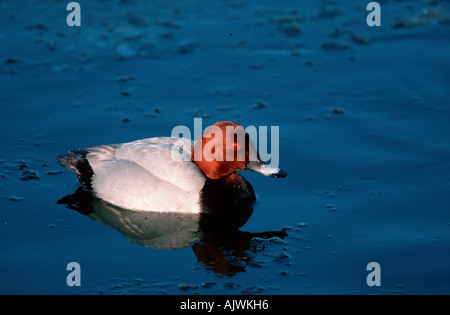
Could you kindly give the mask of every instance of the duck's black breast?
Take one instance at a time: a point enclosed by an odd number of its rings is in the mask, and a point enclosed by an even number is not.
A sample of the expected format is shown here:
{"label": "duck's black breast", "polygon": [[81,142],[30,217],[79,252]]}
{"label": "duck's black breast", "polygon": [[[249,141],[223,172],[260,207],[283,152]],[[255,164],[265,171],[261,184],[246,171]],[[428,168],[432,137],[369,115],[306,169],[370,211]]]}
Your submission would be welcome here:
{"label": "duck's black breast", "polygon": [[217,179],[207,179],[200,195],[200,200],[203,213],[216,214],[230,214],[242,211],[250,207],[256,200],[256,196],[250,183],[238,173],[235,172],[225,178]]}

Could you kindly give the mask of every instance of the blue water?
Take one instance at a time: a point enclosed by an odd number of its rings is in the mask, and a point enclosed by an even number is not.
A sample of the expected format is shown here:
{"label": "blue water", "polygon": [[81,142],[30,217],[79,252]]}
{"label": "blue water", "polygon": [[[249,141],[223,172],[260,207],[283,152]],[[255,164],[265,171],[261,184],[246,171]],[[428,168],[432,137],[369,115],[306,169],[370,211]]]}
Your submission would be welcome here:
{"label": "blue water", "polygon": [[[65,2],[49,0],[34,2],[1,1],[0,6],[0,248],[0,294],[356,294],[450,294],[450,126],[450,58],[450,7],[447,1],[381,1],[382,27],[367,27],[365,1],[216,1],[151,1],[81,1],[82,27],[67,27]],[[259,197],[250,220],[235,233],[221,235],[220,241],[195,241],[180,249],[165,249],[137,244],[115,229],[56,202],[79,188],[76,177],[56,164],[55,157],[72,149],[166,135],[178,124],[193,128],[193,117],[203,116],[204,127],[225,118],[249,126],[280,126],[280,167],[289,173],[286,179],[269,178],[249,171],[240,172],[252,185]],[[366,282],[368,262],[379,262],[381,269],[381,287],[369,287]],[[66,282],[68,262],[78,262],[81,267],[81,287],[69,287]],[[268,105],[263,108],[254,108],[258,101]]]}

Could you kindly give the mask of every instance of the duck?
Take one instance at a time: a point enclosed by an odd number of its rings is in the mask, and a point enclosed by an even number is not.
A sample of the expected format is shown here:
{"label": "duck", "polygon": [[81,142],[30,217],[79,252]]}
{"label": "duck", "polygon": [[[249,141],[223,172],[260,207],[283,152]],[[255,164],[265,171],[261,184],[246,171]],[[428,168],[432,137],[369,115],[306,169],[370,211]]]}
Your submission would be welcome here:
{"label": "duck", "polygon": [[242,125],[229,121],[221,121],[209,126],[195,143],[191,139],[176,137],[155,137],[124,143],[98,146],[70,151],[66,154],[57,156],[57,163],[76,174],[83,188],[97,198],[126,210],[142,211],[188,213],[204,213],[225,212],[231,209],[241,209],[251,206],[256,200],[256,195],[250,183],[236,171],[245,170],[253,170],[266,176],[278,178],[286,177],[287,173],[262,161],[256,148]]}

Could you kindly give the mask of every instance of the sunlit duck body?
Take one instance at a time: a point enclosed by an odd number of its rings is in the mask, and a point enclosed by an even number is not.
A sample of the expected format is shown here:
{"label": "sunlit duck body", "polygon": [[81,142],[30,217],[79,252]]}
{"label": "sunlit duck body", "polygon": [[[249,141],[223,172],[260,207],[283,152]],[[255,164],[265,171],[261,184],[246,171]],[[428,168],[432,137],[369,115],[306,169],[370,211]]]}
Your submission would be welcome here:
{"label": "sunlit duck body", "polygon": [[[236,208],[248,206],[256,200],[253,189],[249,183],[235,171],[250,169],[272,177],[285,177],[287,173],[277,168],[273,168],[260,160],[254,144],[252,143],[243,127],[233,122],[223,121],[210,126],[194,145],[189,139],[162,137],[150,138],[122,144],[96,146],[88,149],[71,151],[66,155],[57,157],[58,163],[76,174],[81,184],[95,196],[121,208],[133,210],[148,211],[197,213],[210,212],[230,206]],[[222,137],[218,137],[218,127],[221,131]],[[180,155],[174,158],[174,152]]]}

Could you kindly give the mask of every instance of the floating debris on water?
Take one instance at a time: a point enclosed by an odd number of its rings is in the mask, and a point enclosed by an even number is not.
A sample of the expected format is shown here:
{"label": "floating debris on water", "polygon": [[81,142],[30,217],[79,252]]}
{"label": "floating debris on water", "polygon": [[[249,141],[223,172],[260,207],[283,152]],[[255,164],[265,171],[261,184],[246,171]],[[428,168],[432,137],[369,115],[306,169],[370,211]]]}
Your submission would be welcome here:
{"label": "floating debris on water", "polygon": [[318,19],[330,19],[334,18],[343,14],[343,11],[339,9],[333,8],[332,7],[321,4],[317,16]]}
{"label": "floating debris on water", "polygon": [[178,52],[181,54],[185,54],[192,53],[196,47],[197,46],[197,42],[194,40],[187,40],[179,43]]}
{"label": "floating debris on water", "polygon": [[147,17],[145,15],[132,13],[133,12],[128,12],[127,15],[127,19],[128,23],[134,26],[141,27],[146,27],[149,25],[149,21]]}
{"label": "floating debris on water", "polygon": [[235,109],[235,107],[233,106],[222,106],[218,107],[218,110],[221,111],[230,111]]}
{"label": "floating debris on water", "polygon": [[254,259],[256,260],[251,260],[248,264],[249,266],[257,268],[263,268],[265,265],[265,261],[261,259]]}
{"label": "floating debris on water", "polygon": [[24,180],[35,180],[40,178],[37,172],[33,170],[25,170],[22,172],[21,179]]}
{"label": "floating debris on water", "polygon": [[61,170],[54,170],[56,171],[51,171],[47,172],[47,175],[51,175],[52,176],[63,173],[63,171]]}
{"label": "floating debris on water", "polygon": [[178,288],[184,291],[193,290],[191,289],[196,289],[199,288],[195,285],[187,284],[180,284],[179,283]]}
{"label": "floating debris on water", "polygon": [[243,260],[239,259],[235,258],[237,259],[234,259],[230,261],[230,265],[236,266],[239,267],[244,267],[248,264]]}
{"label": "floating debris on water", "polygon": [[25,161],[21,160],[18,161],[19,167],[20,171],[21,170],[25,169],[29,167],[27,163]]}
{"label": "floating debris on water", "polygon": [[286,270],[279,270],[279,275],[281,275],[282,276],[291,274],[291,272]]}
{"label": "floating debris on water", "polygon": [[430,9],[426,8],[422,9],[421,13],[415,16],[410,17],[398,20],[391,26],[394,28],[411,28],[415,27],[424,26],[437,22],[441,24],[446,24],[450,18],[446,11],[441,7],[434,9]]}
{"label": "floating debris on water", "polygon": [[231,289],[235,289],[235,288],[240,286],[239,284],[231,283],[224,283],[223,287],[226,288]]}
{"label": "floating debris on water", "polygon": [[250,66],[251,69],[258,70],[264,68],[265,64],[262,62],[254,62],[256,63],[252,63]]}
{"label": "floating debris on water", "polygon": [[211,118],[213,115],[213,113],[203,113],[203,109],[199,108],[193,110],[188,112],[188,114],[193,116],[194,117],[199,117],[204,119]]}
{"label": "floating debris on water", "polygon": [[127,82],[135,80],[135,77],[132,75],[121,75],[116,78],[117,83],[118,82]]}
{"label": "floating debris on water", "polygon": [[20,197],[15,196],[11,196],[10,195],[9,200],[17,202],[15,201],[23,201],[24,199]]}
{"label": "floating debris on water", "polygon": [[353,34],[350,37],[352,40],[354,42],[361,45],[369,45],[371,44],[371,40],[370,37],[363,35],[365,36],[360,36]]}
{"label": "floating debris on water", "polygon": [[341,108],[334,108],[332,111],[333,114],[343,114],[344,112],[345,111]]}
{"label": "floating debris on water", "polygon": [[262,292],[265,291],[265,288],[261,286],[254,286],[247,288],[241,291],[242,294],[246,295],[257,294]]}
{"label": "floating debris on water", "polygon": [[288,254],[284,252],[282,252],[278,254],[274,257],[274,261],[281,261],[290,260],[291,258],[292,257]]}
{"label": "floating debris on water", "polygon": [[14,64],[19,62],[19,58],[14,57],[10,57],[6,59],[5,58],[5,63],[10,64]]}
{"label": "floating debris on water", "polygon": [[272,18],[271,17],[270,22],[276,24],[277,26],[277,30],[285,35],[289,38],[298,37],[302,32],[301,23],[305,18],[302,16],[280,16],[278,17]]}
{"label": "floating debris on water", "polygon": [[256,100],[254,101],[255,105],[252,106],[252,109],[256,110],[266,108],[269,106],[267,102],[262,101],[258,100]]}

